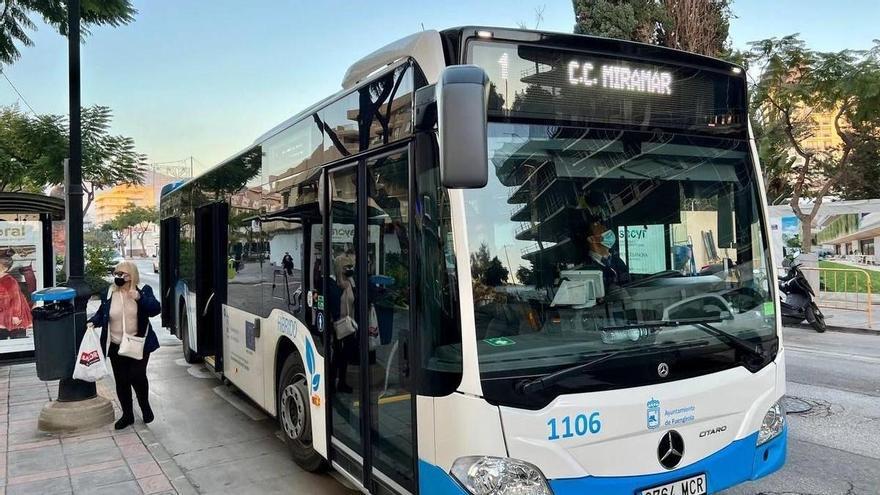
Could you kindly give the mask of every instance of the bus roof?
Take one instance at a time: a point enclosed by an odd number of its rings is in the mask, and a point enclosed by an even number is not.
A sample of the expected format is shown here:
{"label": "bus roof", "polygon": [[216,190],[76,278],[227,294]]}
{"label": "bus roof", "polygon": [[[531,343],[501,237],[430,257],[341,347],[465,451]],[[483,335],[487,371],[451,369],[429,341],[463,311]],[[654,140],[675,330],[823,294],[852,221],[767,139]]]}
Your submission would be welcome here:
{"label": "bus roof", "polygon": [[[597,50],[627,53],[638,47],[642,54],[659,58],[675,57],[680,63],[695,65],[718,70],[727,70],[738,68],[744,73],[741,66],[725,60],[671,48],[631,41],[578,34],[472,25],[449,28],[441,31],[427,30],[411,35],[388,44],[359,59],[348,68],[342,80],[342,89],[295,114],[259,136],[248,146],[195,177],[174,183],[172,188],[163,188],[160,196],[173,192],[197,178],[221,166],[349,92],[363,81],[403,59],[415,58],[430,84],[435,82],[448,61],[455,63],[460,59],[466,40],[474,37],[514,42],[553,43],[578,49],[587,41],[596,45]],[[458,53],[444,53],[444,46]]]}

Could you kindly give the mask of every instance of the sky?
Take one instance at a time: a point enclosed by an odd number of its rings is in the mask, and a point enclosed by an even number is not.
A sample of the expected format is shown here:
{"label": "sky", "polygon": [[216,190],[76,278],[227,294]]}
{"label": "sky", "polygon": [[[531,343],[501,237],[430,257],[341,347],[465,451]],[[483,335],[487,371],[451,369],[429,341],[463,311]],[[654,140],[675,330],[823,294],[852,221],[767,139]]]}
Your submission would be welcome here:
{"label": "sky", "polygon": [[[388,43],[422,29],[436,29],[469,24],[514,27],[521,23],[534,28],[537,8],[544,6],[540,30],[571,32],[575,21],[571,0],[469,0],[360,2],[337,0],[308,1],[230,0],[133,0],[139,12],[133,24],[117,28],[93,28],[82,49],[82,104],[102,104],[114,109],[113,133],[131,136],[150,163],[169,162],[193,157],[197,173],[250,145],[256,137],[311,104],[338,91],[346,69],[359,58]],[[745,48],[748,41],[799,32],[811,48],[824,51],[870,47],[873,39],[880,38],[880,0],[734,0],[731,36],[734,47]],[[36,46],[21,48],[22,58],[4,72],[36,113],[67,113],[67,41],[45,25],[30,35]],[[18,104],[25,111],[28,107],[7,82],[0,78],[0,105]]]}

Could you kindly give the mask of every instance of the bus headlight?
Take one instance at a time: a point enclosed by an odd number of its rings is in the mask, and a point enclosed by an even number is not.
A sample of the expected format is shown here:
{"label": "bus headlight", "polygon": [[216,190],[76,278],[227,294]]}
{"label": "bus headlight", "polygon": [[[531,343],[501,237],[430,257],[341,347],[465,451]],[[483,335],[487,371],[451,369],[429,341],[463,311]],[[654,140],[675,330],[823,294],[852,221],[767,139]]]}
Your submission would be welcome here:
{"label": "bus headlight", "polygon": [[472,495],[552,495],[548,482],[538,468],[529,463],[515,459],[483,456],[470,456],[457,459],[451,468],[451,473]]}
{"label": "bus headlight", "polygon": [[776,402],[765,414],[759,433],[757,444],[759,446],[776,437],[783,431],[785,424],[785,412],[780,402]]}

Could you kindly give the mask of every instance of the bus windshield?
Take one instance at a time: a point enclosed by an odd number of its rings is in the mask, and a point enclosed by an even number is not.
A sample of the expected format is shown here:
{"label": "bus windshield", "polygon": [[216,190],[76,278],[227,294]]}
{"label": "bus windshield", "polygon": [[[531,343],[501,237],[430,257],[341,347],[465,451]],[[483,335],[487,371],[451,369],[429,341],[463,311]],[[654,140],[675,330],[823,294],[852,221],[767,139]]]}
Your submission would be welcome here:
{"label": "bus windshield", "polygon": [[[682,378],[743,366],[753,371],[772,361],[778,345],[773,302],[769,281],[767,244],[763,231],[756,172],[747,140],[687,134],[584,127],[490,122],[489,127],[489,183],[485,188],[464,191],[479,361],[486,397],[497,402],[537,408],[561,393],[631,387],[669,379]],[[614,354],[535,393],[524,394],[520,384],[609,354]],[[660,362],[666,365],[669,374],[657,373]]]}

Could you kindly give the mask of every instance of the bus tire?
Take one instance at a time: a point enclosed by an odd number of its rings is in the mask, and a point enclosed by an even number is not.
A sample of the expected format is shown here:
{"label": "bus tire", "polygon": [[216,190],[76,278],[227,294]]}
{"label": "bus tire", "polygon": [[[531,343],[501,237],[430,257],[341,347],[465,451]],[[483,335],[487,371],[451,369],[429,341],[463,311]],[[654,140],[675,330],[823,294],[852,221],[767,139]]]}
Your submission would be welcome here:
{"label": "bus tire", "polygon": [[180,311],[179,320],[179,334],[182,341],[182,346],[183,356],[186,362],[191,364],[198,363],[200,360],[197,354],[190,348],[188,339],[189,329],[187,312],[183,306]]}
{"label": "bus tire", "polygon": [[295,462],[306,471],[315,472],[323,470],[326,466],[324,458],[314,450],[312,439],[312,429],[309,404],[310,396],[306,375],[299,354],[293,353],[286,358],[280,374],[277,391],[278,419],[285,442]]}

